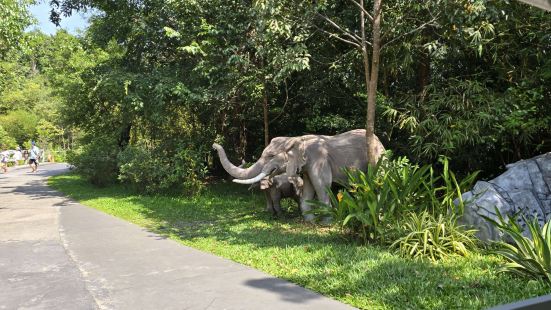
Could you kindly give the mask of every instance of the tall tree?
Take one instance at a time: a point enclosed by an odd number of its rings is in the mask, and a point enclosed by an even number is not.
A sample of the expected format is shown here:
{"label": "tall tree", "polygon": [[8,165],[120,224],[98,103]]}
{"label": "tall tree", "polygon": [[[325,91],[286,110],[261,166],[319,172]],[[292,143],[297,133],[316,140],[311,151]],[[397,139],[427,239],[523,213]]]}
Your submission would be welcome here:
{"label": "tall tree", "polygon": [[25,28],[30,25],[32,21],[32,17],[28,10],[28,6],[34,1],[28,0],[0,0],[0,59],[3,59],[8,51],[14,48],[21,46],[22,42],[21,38]]}
{"label": "tall tree", "polygon": [[370,164],[375,165],[378,160],[377,155],[375,129],[375,115],[377,91],[380,53],[381,43],[381,28],[382,0],[374,0],[372,23],[372,47],[371,72],[369,78],[367,76],[369,73],[369,65],[368,67],[369,57],[367,51],[367,41],[365,37],[365,17],[367,12],[364,9],[364,0],[360,0],[361,11],[362,47],[366,77],[366,84],[368,97],[367,104],[366,127],[367,157]]}
{"label": "tall tree", "polygon": [[[366,131],[367,157],[370,164],[373,165],[377,162],[375,137],[375,119],[378,79],[380,59],[380,55],[382,47],[381,36],[381,24],[383,9],[382,0],[373,0],[372,16],[365,7],[364,0],[357,2],[354,0],[349,0],[352,6],[356,8],[359,13],[359,27],[360,35],[358,36],[356,31],[352,31],[325,15],[318,13],[318,16],[325,20],[332,29],[338,33],[333,32],[323,31],[345,43],[349,44],[360,50],[363,60],[365,87],[367,95],[366,124],[365,125]],[[371,28],[371,41],[367,41],[367,36],[366,19],[369,19]],[[428,22],[413,30],[418,31],[431,22]],[[391,38],[391,42],[397,40],[397,38]]]}

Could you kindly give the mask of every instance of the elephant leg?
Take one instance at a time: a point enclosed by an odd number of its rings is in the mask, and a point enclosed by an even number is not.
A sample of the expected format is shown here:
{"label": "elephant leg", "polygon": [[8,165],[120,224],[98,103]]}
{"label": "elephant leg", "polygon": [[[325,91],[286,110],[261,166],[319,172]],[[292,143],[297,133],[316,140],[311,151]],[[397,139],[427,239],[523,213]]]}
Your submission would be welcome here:
{"label": "elephant leg", "polygon": [[[329,195],[327,191],[330,190],[332,180],[332,176],[330,171],[325,171],[325,173],[322,173],[321,176],[312,179],[312,185],[315,191],[318,201],[322,202],[323,204],[331,206],[330,201]],[[330,216],[321,219],[321,223],[327,225],[331,223],[332,219]]]}
{"label": "elephant leg", "polygon": [[314,218],[314,214],[307,214],[305,213],[311,210],[311,209],[310,205],[306,201],[311,200],[315,197],[316,192],[311,182],[309,177],[305,174],[303,177],[303,186],[302,195],[300,201],[300,208],[302,212],[304,219],[309,222],[313,222]]}
{"label": "elephant leg", "polygon": [[281,215],[282,211],[280,206],[280,202],[282,197],[281,192],[276,188],[272,188],[274,189],[270,189],[271,196],[273,207],[273,211],[279,216]]}
{"label": "elephant leg", "polygon": [[329,204],[330,203],[330,199],[327,190],[330,189],[331,184],[331,180],[332,182],[330,175],[329,177],[325,176],[325,177],[321,178],[323,177],[313,178],[311,181],[312,187],[313,187],[319,201],[325,204]]}
{"label": "elephant leg", "polygon": [[264,190],[267,205],[266,206],[266,211],[272,214],[274,214],[273,202],[271,196],[269,188],[268,190]]}

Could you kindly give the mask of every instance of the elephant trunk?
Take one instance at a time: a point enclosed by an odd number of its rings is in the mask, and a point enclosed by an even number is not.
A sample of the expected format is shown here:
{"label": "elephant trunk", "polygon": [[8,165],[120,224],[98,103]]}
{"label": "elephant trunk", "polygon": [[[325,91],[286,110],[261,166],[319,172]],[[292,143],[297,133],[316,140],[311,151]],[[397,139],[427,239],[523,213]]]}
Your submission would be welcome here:
{"label": "elephant trunk", "polygon": [[228,159],[223,147],[216,143],[212,145],[214,149],[217,150],[221,163],[224,169],[233,177],[239,179],[248,179],[257,176],[261,172],[263,165],[259,160],[252,166],[246,169],[238,167],[232,164]]}

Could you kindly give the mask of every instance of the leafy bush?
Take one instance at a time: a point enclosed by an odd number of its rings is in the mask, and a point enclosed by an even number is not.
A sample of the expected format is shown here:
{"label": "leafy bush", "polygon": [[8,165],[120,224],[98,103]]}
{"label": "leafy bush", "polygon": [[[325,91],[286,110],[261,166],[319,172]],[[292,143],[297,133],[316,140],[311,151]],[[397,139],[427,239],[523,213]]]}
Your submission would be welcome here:
{"label": "leafy bush", "polygon": [[151,193],[162,191],[171,187],[175,181],[175,177],[172,165],[158,156],[154,156],[153,151],[141,146],[128,146],[125,150],[120,153],[118,157],[118,163],[120,171],[118,178],[121,182],[130,184],[134,186],[139,190]]}
{"label": "leafy bush", "polygon": [[0,150],[5,149],[10,149],[15,148],[15,147],[17,144],[14,138],[10,136],[2,126],[0,126]]}
{"label": "leafy bush", "polygon": [[119,149],[114,139],[102,136],[98,137],[94,137],[91,141],[72,151],[68,152],[67,157],[67,161],[76,167],[76,172],[84,177],[93,184],[99,186],[105,186],[115,181],[117,176],[117,156]]}
{"label": "leafy bush", "polygon": [[507,86],[506,90],[497,90],[493,85],[495,80],[475,80],[450,78],[443,81],[436,81],[426,89],[426,95],[421,96],[411,93],[404,96],[400,102],[395,101],[390,104],[382,106],[382,115],[387,117],[391,124],[408,137],[408,140],[397,139],[395,147],[421,161],[431,162],[441,154],[454,158],[455,166],[463,171],[478,169],[484,169],[486,174],[499,172],[501,165],[539,154],[549,145],[549,124],[551,120],[550,106],[540,83],[532,85],[524,82]]}
{"label": "leafy bush", "polygon": [[33,139],[36,135],[36,128],[39,120],[38,116],[33,113],[23,110],[14,110],[16,111],[11,111],[4,115],[0,115],[0,123],[5,131],[10,137],[14,138],[17,144]]}
{"label": "leafy bush", "polygon": [[447,214],[462,215],[464,211],[464,202],[461,195],[464,192],[470,190],[480,171],[476,171],[467,175],[458,181],[454,172],[450,170],[447,157],[441,156],[438,161],[442,166],[441,175],[435,179],[431,168],[431,179],[429,185],[431,189],[430,194],[432,201],[431,205],[434,213]]}
{"label": "leafy bush", "polygon": [[59,162],[66,162],[67,160],[67,151],[60,148],[53,150],[50,152],[53,157],[54,161]]}
{"label": "leafy bush", "polygon": [[492,224],[507,237],[512,239],[512,244],[504,242],[496,242],[498,249],[491,252],[504,258],[508,263],[503,266],[499,271],[516,274],[520,276],[537,279],[542,279],[551,285],[551,219],[541,229],[536,218],[528,221],[525,217],[524,220],[527,224],[532,238],[528,238],[523,235],[523,229],[517,222],[514,217],[510,217],[506,221],[496,208],[496,213],[498,217],[498,222],[486,217],[484,218]]}
{"label": "leafy bush", "polygon": [[405,215],[400,222],[401,231],[403,236],[398,238],[390,247],[398,248],[400,253],[405,256],[409,256],[415,258],[421,258],[428,257],[432,262],[454,254],[467,255],[469,250],[475,247],[475,234],[476,230],[464,230],[463,226],[457,225],[456,219],[456,215],[446,216],[440,213],[436,218],[427,211],[423,211],[418,214],[412,212]]}
{"label": "leafy bush", "polygon": [[430,176],[428,172],[431,167],[427,166],[421,168],[412,164],[405,158],[400,158],[394,161],[390,161],[385,157],[376,165],[368,168],[366,172],[355,170],[346,170],[347,182],[343,184],[344,188],[336,196],[329,190],[332,207],[317,203],[321,207],[313,211],[320,216],[331,216],[336,224],[340,226],[348,234],[355,235],[365,242],[372,240],[387,240],[389,230],[393,225],[397,215],[407,210],[411,210],[422,204],[431,202],[426,186]]}
{"label": "leafy bush", "polygon": [[182,181],[181,187],[185,194],[196,195],[204,189],[205,185],[203,181],[207,172],[207,168],[203,161],[202,152],[194,149],[180,148],[176,154],[175,170],[179,178],[178,182]]}
{"label": "leafy bush", "polygon": [[[365,242],[373,240],[384,242],[394,241],[399,231],[399,221],[405,214],[427,210],[435,214],[460,214],[462,210],[461,192],[472,184],[477,173],[469,175],[458,182],[453,172],[449,170],[448,160],[444,158],[439,159],[443,166],[441,175],[435,177],[432,165],[419,166],[411,163],[407,158],[403,157],[393,160],[389,160],[386,154],[375,166],[369,167],[365,173],[357,170],[346,171],[347,181],[336,196],[329,190],[331,206],[326,206],[319,202],[313,202],[318,208],[312,212],[320,217],[331,216],[336,224],[340,226],[347,234],[355,236]],[[459,208],[452,202],[459,197]]]}
{"label": "leafy bush", "polygon": [[204,177],[205,171],[204,167],[200,164],[200,159],[194,151],[190,149],[179,149],[174,156],[165,156],[161,151],[140,146],[129,146],[119,154],[118,159],[120,172],[118,178],[122,182],[127,183],[147,193],[154,193],[163,192],[177,188],[183,190],[189,194],[197,194],[202,190],[204,185],[201,180]]}

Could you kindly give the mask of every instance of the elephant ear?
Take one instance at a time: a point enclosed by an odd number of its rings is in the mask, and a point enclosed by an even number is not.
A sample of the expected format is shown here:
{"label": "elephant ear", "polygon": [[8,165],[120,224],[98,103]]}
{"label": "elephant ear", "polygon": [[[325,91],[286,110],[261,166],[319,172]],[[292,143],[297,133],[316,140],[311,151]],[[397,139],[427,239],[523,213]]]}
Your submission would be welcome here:
{"label": "elephant ear", "polygon": [[303,184],[302,178],[300,178],[299,174],[306,162],[306,156],[305,152],[306,146],[305,141],[300,138],[293,138],[286,143],[285,147],[287,154],[286,172],[290,183],[294,185],[296,190],[301,193]]}

